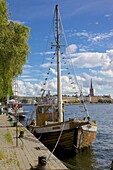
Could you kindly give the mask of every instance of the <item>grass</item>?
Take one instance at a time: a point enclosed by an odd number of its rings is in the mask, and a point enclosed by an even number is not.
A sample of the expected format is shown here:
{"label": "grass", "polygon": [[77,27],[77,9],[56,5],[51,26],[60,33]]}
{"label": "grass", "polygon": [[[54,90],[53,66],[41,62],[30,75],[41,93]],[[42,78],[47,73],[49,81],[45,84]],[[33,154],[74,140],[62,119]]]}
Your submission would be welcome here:
{"label": "grass", "polygon": [[4,151],[2,150],[0,150],[0,160],[4,159],[5,155]]}
{"label": "grass", "polygon": [[21,127],[19,127],[19,133],[21,131],[25,131],[25,128]]}
{"label": "grass", "polygon": [[12,143],[13,143],[11,135],[9,131],[7,131],[6,135],[5,133],[5,138],[7,142]]}
{"label": "grass", "polygon": [[7,164],[10,164],[15,161],[14,160],[13,158],[9,158],[8,160],[7,158]]}
{"label": "grass", "polygon": [[20,166],[19,160],[18,162],[17,160],[17,165],[19,168],[20,169],[21,169]]}

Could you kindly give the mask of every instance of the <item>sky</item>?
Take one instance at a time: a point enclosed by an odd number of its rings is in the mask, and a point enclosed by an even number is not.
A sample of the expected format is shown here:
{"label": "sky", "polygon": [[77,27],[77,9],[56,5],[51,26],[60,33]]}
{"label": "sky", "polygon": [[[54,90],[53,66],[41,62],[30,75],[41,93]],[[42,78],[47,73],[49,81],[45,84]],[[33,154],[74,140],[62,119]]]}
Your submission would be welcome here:
{"label": "sky", "polygon": [[[30,53],[24,66],[22,75],[18,77],[17,81],[18,83],[18,95],[22,95],[39,96],[41,93],[41,89],[45,88],[44,83],[46,84],[47,89],[51,91],[52,94],[55,94],[56,84],[56,68],[55,60],[52,64],[55,51],[55,48],[51,49],[50,38],[53,41],[51,32],[55,30],[52,23],[54,14],[55,7],[56,3],[59,7],[60,14],[64,31],[64,38],[66,41],[66,48],[62,47],[61,51],[63,52],[62,57],[63,65],[70,63],[69,59],[71,56],[71,62],[78,81],[80,87],[86,95],[89,94],[89,91],[91,80],[92,79],[93,86],[95,95],[108,95],[110,94],[113,98],[113,4],[112,0],[49,0],[5,0],[8,4],[8,9],[9,13],[13,13],[9,19],[20,23],[30,28],[30,38],[28,42],[30,49]],[[71,94],[77,91],[77,87],[73,88],[73,82],[72,78],[74,74],[68,71],[70,66],[63,68],[62,66],[62,76],[63,94]],[[46,82],[46,76],[48,81]],[[49,77],[48,74],[48,69],[49,71]],[[72,68],[69,69],[72,71]],[[74,78],[75,81],[75,75]]]}

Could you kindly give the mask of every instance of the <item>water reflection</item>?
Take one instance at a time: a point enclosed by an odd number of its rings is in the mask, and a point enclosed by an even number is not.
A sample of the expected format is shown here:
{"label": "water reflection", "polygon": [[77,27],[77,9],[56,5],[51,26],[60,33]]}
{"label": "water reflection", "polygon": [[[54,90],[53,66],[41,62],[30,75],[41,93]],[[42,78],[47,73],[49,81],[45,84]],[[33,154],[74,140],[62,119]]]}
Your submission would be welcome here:
{"label": "water reflection", "polygon": [[67,165],[69,169],[82,170],[102,170],[98,168],[96,168],[98,163],[97,162],[93,149],[91,147],[89,148],[88,148],[83,151],[78,152],[73,158],[71,158],[63,159],[63,162],[66,162],[66,166]]}

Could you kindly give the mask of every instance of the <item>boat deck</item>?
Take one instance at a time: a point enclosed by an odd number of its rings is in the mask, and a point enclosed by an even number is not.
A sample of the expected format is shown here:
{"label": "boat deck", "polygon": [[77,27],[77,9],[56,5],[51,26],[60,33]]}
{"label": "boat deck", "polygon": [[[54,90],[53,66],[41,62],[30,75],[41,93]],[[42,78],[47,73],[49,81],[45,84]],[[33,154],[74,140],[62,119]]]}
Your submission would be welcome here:
{"label": "boat deck", "polygon": [[[11,125],[15,125],[10,121],[8,121],[8,117],[5,115],[0,115],[0,169],[3,170],[12,170],[10,169],[17,170],[31,170],[41,168],[52,170],[57,170],[64,169],[64,170],[68,169],[63,163],[52,154],[51,153],[37,138],[35,138],[33,134],[32,134],[24,127],[19,123],[18,128],[18,135],[22,129],[23,131],[24,129],[24,136],[20,138],[16,138],[17,134],[16,127],[15,127]],[[39,159],[44,158],[42,157],[46,158],[46,165],[41,165]]]}

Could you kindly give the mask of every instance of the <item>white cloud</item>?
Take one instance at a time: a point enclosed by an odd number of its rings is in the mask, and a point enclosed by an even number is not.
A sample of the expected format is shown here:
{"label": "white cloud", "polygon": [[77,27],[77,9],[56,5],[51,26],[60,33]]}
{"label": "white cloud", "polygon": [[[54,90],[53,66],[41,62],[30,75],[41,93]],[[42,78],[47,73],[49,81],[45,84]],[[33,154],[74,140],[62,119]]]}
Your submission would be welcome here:
{"label": "white cloud", "polygon": [[36,53],[34,54],[46,55],[54,54],[54,52],[50,52],[52,51],[48,52],[44,52]]}
{"label": "white cloud", "polygon": [[106,52],[108,56],[109,56],[112,61],[113,59],[113,49],[109,50],[106,51]]}
{"label": "white cloud", "polygon": [[15,23],[18,23],[23,25],[27,23],[26,22],[17,20],[9,20],[10,23],[11,21]]}
{"label": "white cloud", "polygon": [[111,70],[104,70],[106,71],[102,70],[98,72],[100,73],[98,74],[101,74],[107,77],[113,77],[113,71]]}
{"label": "white cloud", "polygon": [[[95,88],[97,92],[98,90],[98,94],[101,93],[102,89],[105,90],[105,93],[109,92],[112,86],[113,82],[112,76],[113,74],[113,50],[111,49],[103,53],[95,52],[85,52],[77,53],[76,50],[77,49],[76,45],[72,44],[67,49],[67,50],[69,54],[72,58],[72,61],[75,68],[80,68],[80,71],[82,68],[83,72],[82,71],[81,75],[77,75],[77,78],[81,88],[85,89],[85,91],[89,92],[90,82],[91,78],[93,79],[93,83],[96,85],[94,86]],[[24,94],[37,96],[41,94],[41,92],[42,84],[45,82],[41,82],[45,79],[41,80],[37,80],[34,78],[31,79],[29,75],[28,77],[26,73],[25,78],[23,74],[23,77],[21,77],[26,79],[22,81],[19,81],[19,93],[20,95],[24,95]],[[71,94],[76,91],[73,88],[73,86],[70,81],[68,76],[64,75],[62,76],[63,94]],[[49,77],[52,78],[50,80],[48,77],[47,85],[46,83],[47,91],[50,90],[52,94],[56,94],[56,90],[57,82],[56,78]],[[42,65],[40,65],[44,68],[48,68],[50,67],[50,63],[46,63]],[[57,74],[56,70],[52,68],[49,70],[55,75]],[[28,66],[24,69],[29,71],[31,68],[29,64]],[[84,71],[85,67],[88,71],[89,69],[89,73],[85,72]],[[105,88],[109,90],[106,91]],[[42,78],[41,75],[40,78]],[[91,72],[91,76],[90,74]]]}
{"label": "white cloud", "polygon": [[51,68],[50,67],[51,72],[56,75],[57,75],[57,73],[55,69]]}
{"label": "white cloud", "polygon": [[113,14],[106,14],[105,17],[109,17]]}
{"label": "white cloud", "polygon": [[[33,84],[32,82],[25,82],[21,80],[19,80],[18,83],[19,87],[18,85],[18,94],[22,96],[25,95],[33,96],[37,96],[41,95],[41,89],[44,88],[45,88],[45,87],[42,82],[35,84],[37,83]],[[72,86],[70,79],[69,81],[69,77],[65,76],[62,76],[62,82],[63,90],[63,94],[68,94],[72,93],[71,94],[75,92],[75,89],[73,89],[73,84]],[[57,80],[58,79],[54,78],[50,80],[49,79],[46,85],[46,91],[47,93],[49,89],[51,92],[51,94],[55,94],[57,93],[56,88],[57,84]]]}
{"label": "white cloud", "polygon": [[97,25],[100,23],[98,22],[94,23]]}
{"label": "white cloud", "polygon": [[102,76],[101,75],[108,77],[106,78],[111,77],[112,79],[113,75],[113,70],[94,70],[90,69],[90,72],[96,75]]}
{"label": "white cloud", "polygon": [[18,77],[19,79],[24,78],[29,78],[31,76],[27,75],[22,75]]}
{"label": "white cloud", "polygon": [[45,63],[41,65],[40,66],[40,67],[47,68],[49,68],[51,64],[49,63]]}
{"label": "white cloud", "polygon": [[89,33],[85,31],[81,32],[78,32],[73,35],[77,36],[82,37],[87,37],[88,38],[89,37]]}
{"label": "white cloud", "polygon": [[27,65],[27,64],[22,67],[24,68],[33,68],[33,66],[29,65]]}
{"label": "white cloud", "polygon": [[102,64],[105,62],[103,61],[102,63],[102,58],[100,57],[102,57],[102,53],[94,52],[95,53],[91,52],[87,52],[83,53],[78,53],[74,56],[76,56],[76,58],[72,58],[72,63],[73,61],[74,66],[81,68],[91,68],[95,67],[102,66]]}
{"label": "white cloud", "polygon": [[[87,41],[90,42],[96,43],[96,42],[105,40],[113,37],[113,30],[107,31],[109,32],[100,33],[96,33],[88,32],[85,30],[81,31],[83,32],[78,32],[75,30],[72,31],[72,30],[69,32],[68,33],[69,37],[76,37],[77,36],[81,38],[87,38]],[[97,22],[94,24],[98,25],[100,23]]]}
{"label": "white cloud", "polygon": [[111,60],[110,60],[109,56],[105,53],[103,53],[101,57],[101,62],[100,60],[101,64],[103,70],[104,69],[108,68]]}
{"label": "white cloud", "polygon": [[113,70],[113,61],[112,63],[113,59],[113,50],[109,50],[104,53],[94,52],[86,52],[76,53],[70,54],[70,55],[73,65],[79,68],[92,68],[101,67],[101,69],[109,69]]}
{"label": "white cloud", "polygon": [[113,30],[109,31],[111,32],[99,33],[92,35],[90,33],[89,38],[89,39],[87,40],[95,42],[98,41],[107,39],[113,37]]}
{"label": "white cloud", "polygon": [[69,55],[75,52],[76,52],[77,46],[74,44],[69,45],[66,49],[66,54]]}
{"label": "white cloud", "polygon": [[19,82],[18,80],[18,94],[21,96],[25,95],[34,96],[40,95],[41,90],[42,86],[38,84],[33,84],[30,82],[24,82],[20,80]]}
{"label": "white cloud", "polygon": [[27,78],[22,80],[25,82],[37,82],[37,79],[33,78],[28,78],[30,79]]}

